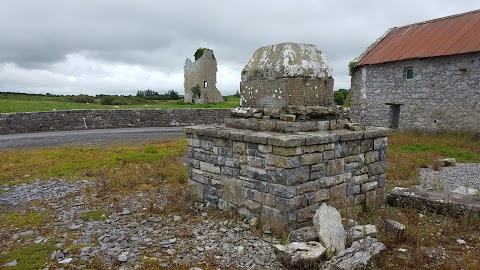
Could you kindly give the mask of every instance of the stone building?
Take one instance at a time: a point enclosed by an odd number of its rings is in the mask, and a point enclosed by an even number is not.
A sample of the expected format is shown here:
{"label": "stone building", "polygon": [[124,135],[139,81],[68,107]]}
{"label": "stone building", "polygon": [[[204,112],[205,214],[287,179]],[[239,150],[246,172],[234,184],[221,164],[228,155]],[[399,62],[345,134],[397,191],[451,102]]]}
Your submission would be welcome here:
{"label": "stone building", "polygon": [[226,118],[223,125],[192,126],[184,128],[187,137],[188,177],[188,190],[194,199],[252,218],[258,218],[260,222],[277,230],[289,230],[311,225],[313,216],[320,205],[325,202],[340,209],[347,208],[360,211],[365,207],[382,204],[384,197],[387,140],[385,128],[366,127],[348,122],[333,103],[333,80],[330,76],[331,71],[320,51],[313,45],[286,43],[259,48],[242,72],[241,93],[242,107],[232,110],[231,118]]}
{"label": "stone building", "polygon": [[186,60],[184,70],[184,103],[218,103],[223,102],[223,98],[216,86],[217,62],[212,50],[203,48],[199,48],[195,54],[196,61],[192,62],[188,57]]}
{"label": "stone building", "polygon": [[464,130],[478,132],[480,124],[480,43],[478,37],[480,37],[480,10],[470,12],[390,29],[367,49],[358,59],[352,78],[351,116],[353,120],[367,125],[380,126],[406,130],[410,129],[435,131],[446,130]]}

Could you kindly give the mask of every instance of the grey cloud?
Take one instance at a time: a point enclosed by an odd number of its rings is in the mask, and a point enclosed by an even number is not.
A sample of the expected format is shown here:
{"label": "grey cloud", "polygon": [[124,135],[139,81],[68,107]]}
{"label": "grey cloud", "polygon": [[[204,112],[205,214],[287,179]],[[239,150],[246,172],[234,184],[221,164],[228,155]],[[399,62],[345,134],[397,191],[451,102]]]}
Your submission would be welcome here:
{"label": "grey cloud", "polygon": [[[115,0],[88,0],[76,1],[54,0],[35,1],[23,0],[2,0],[0,4],[0,63],[13,63],[26,73],[40,69],[52,71],[52,65],[66,62],[68,55],[80,54],[90,59],[93,66],[95,61],[121,65],[139,66],[149,70],[155,70],[159,76],[182,72],[185,58],[192,58],[197,47],[208,47],[214,50],[220,67],[237,74],[224,77],[236,78],[253,53],[258,47],[287,41],[316,44],[326,55],[333,68],[337,88],[347,88],[349,84],[347,64],[389,28],[471,10],[478,8],[477,1],[471,0],[462,1],[436,0],[419,1],[409,0],[397,2],[373,0],[358,1],[274,0],[253,0],[235,1],[213,0],[198,1],[194,0],[161,1],[153,0],[121,1]],[[42,80],[33,80],[30,73],[24,83],[24,88],[36,86]],[[162,88],[181,87],[183,82],[174,83],[170,82],[158,86]],[[233,88],[238,82],[218,82],[228,88]],[[56,70],[58,76],[74,76],[75,68],[68,74],[62,74],[60,70]],[[0,91],[11,85],[6,81],[0,83]],[[109,84],[101,84],[106,92]],[[121,83],[112,83],[112,87],[118,87]],[[59,82],[59,88],[67,86]]]}

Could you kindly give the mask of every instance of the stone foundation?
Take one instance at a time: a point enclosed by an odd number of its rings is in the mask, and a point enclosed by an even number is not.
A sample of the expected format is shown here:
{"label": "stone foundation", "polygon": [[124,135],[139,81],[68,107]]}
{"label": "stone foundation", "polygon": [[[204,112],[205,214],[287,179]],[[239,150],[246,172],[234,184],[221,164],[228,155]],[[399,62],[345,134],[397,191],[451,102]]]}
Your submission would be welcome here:
{"label": "stone foundation", "polygon": [[387,130],[383,128],[369,128],[365,131],[354,131],[343,129],[328,131],[285,133],[255,131],[222,126],[194,126],[183,128],[187,135],[189,168],[188,177],[189,190],[196,200],[211,203],[222,209],[234,211],[249,217],[257,216],[263,224],[267,224],[276,229],[288,231],[311,224],[312,217],[321,203],[326,202],[335,207],[342,209],[350,206],[359,208],[383,203],[386,165]]}

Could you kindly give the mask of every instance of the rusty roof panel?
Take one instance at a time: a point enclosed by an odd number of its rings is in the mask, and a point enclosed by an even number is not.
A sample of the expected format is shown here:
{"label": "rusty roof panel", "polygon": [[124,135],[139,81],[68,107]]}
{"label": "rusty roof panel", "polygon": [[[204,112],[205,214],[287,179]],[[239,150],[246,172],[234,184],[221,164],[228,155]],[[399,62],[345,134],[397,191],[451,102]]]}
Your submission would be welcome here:
{"label": "rusty roof panel", "polygon": [[358,65],[374,64],[414,58],[422,58],[473,52],[480,52],[480,10],[476,10],[470,12],[432,20],[404,26],[394,29],[370,49],[360,60]]}

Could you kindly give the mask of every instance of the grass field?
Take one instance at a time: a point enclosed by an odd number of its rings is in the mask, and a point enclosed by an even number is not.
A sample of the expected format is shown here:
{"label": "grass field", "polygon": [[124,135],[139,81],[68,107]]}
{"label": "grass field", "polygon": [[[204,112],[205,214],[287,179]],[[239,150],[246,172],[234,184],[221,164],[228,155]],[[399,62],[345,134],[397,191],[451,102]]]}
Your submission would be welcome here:
{"label": "grass field", "polygon": [[228,97],[226,102],[215,104],[182,104],[182,102],[173,100],[145,100],[145,104],[127,105],[101,105],[98,99],[95,103],[76,103],[69,101],[69,97],[44,96],[26,95],[20,95],[4,94],[0,93],[0,113],[27,112],[62,110],[85,109],[116,109],[116,107],[123,109],[147,109],[170,108],[234,108],[239,106],[240,99],[236,97]]}

